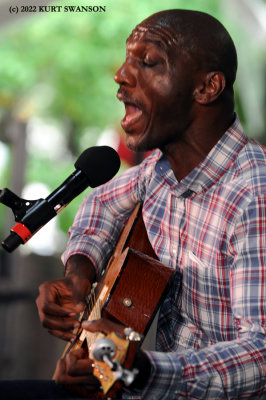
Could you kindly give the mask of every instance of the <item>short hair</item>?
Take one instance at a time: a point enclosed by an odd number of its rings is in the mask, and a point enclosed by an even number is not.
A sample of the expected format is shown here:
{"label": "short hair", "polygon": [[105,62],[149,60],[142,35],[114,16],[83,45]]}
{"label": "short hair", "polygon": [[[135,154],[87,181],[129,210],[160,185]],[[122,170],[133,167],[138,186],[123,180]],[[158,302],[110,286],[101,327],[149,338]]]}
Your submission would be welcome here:
{"label": "short hair", "polygon": [[198,11],[178,9],[172,9],[159,12],[152,15],[138,25],[148,27],[151,31],[158,26],[166,30],[170,29],[173,41],[178,49],[190,55],[198,64],[200,68],[207,69],[208,72],[217,71],[224,73],[227,85],[233,85],[236,77],[237,65],[237,52],[233,40],[223,25],[214,17],[206,13]]}

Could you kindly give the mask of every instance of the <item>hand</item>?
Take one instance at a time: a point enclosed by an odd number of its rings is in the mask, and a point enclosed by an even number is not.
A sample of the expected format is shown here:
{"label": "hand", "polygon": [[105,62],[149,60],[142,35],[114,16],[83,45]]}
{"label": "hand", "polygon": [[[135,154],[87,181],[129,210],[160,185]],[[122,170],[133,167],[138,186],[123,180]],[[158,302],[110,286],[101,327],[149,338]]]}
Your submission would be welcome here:
{"label": "hand", "polygon": [[[149,378],[151,373],[152,368],[149,360],[147,356],[143,350],[137,349],[132,367],[131,369],[135,368],[139,371],[134,381],[130,386],[130,388],[143,389]],[[120,337],[125,339],[126,337],[124,330],[125,326],[114,322],[104,318],[100,318],[102,319],[91,321],[86,321],[82,323],[82,327],[87,330],[91,332],[99,332],[103,333],[107,335],[112,332],[114,332]]]}
{"label": "hand", "polygon": [[84,349],[80,348],[81,349],[71,351],[67,354],[65,358],[58,360],[56,368],[54,375],[55,383],[62,385],[86,385],[86,389],[90,392],[95,392],[99,391],[100,383],[97,378],[93,376],[92,360],[87,358],[87,353]]}
{"label": "hand", "polygon": [[[87,358],[87,353],[82,349],[78,349],[69,352],[66,357],[58,361],[54,377],[57,384],[85,384],[87,389],[90,391],[95,391],[99,390],[100,384],[98,380],[93,375],[92,360]],[[122,325],[103,318],[93,321],[86,321],[81,324],[83,328],[91,332],[100,332],[106,335],[112,332],[114,332],[121,337],[125,339],[124,328],[126,328]],[[138,369],[139,373],[136,379],[131,386],[141,389],[144,386],[148,379],[150,371],[150,364],[147,357],[143,351],[139,350],[138,349],[133,367]]]}
{"label": "hand", "polygon": [[41,323],[53,335],[65,340],[70,340],[75,338],[75,334],[70,331],[79,326],[80,324],[74,317],[84,309],[84,301],[89,291],[95,276],[95,272],[93,267],[88,258],[81,255],[74,255],[68,261],[66,267],[66,276],[63,278],[46,282],[40,285],[39,290],[39,295],[36,301],[37,306]]}
{"label": "hand", "polygon": [[[41,323],[49,332],[55,336],[65,340],[70,340],[75,338],[75,334],[70,331],[77,328],[80,324],[75,317],[84,309],[84,305],[81,300],[84,300],[90,287],[90,281],[84,279],[74,283],[72,277],[67,277],[56,280],[45,282],[39,286],[39,295],[36,302]],[[75,283],[79,289],[78,293],[75,293],[76,289],[74,291]]]}
{"label": "hand", "polygon": [[[54,375],[55,383],[66,385],[73,384],[86,385],[86,390],[93,392],[99,391],[100,383],[97,378],[93,374],[93,369],[92,365],[93,361],[88,358],[87,353],[84,349],[81,348],[77,350],[72,350],[63,358],[58,361]],[[83,322],[82,327],[91,332],[100,332],[107,334],[111,332],[115,332],[122,337],[124,337],[124,326],[110,321],[103,318],[98,320]]]}

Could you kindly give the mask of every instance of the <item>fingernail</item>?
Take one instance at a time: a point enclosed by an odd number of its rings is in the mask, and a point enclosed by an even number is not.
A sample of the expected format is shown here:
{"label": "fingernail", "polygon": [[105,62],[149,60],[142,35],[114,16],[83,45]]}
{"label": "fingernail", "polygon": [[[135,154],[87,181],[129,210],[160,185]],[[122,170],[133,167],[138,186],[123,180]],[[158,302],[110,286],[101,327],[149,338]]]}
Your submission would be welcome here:
{"label": "fingernail", "polygon": [[84,309],[85,308],[85,304],[82,302],[81,302],[77,304],[76,307]]}
{"label": "fingernail", "polygon": [[92,324],[91,321],[85,321],[82,323],[82,327],[85,328],[89,328],[91,325]]}

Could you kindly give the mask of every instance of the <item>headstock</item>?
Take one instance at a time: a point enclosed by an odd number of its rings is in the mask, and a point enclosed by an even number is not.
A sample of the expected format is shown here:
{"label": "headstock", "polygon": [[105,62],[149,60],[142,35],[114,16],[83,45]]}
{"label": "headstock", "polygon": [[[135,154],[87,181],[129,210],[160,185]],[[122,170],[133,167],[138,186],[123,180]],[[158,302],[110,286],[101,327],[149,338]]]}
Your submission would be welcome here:
{"label": "headstock", "polygon": [[116,333],[112,332],[106,336],[96,341],[90,348],[90,357],[94,360],[93,367],[94,367],[93,374],[98,378],[101,383],[103,392],[105,394],[109,391],[116,381],[121,380],[128,387],[134,380],[139,371],[135,369],[131,371],[123,367],[127,354],[130,342],[130,340],[120,338]]}

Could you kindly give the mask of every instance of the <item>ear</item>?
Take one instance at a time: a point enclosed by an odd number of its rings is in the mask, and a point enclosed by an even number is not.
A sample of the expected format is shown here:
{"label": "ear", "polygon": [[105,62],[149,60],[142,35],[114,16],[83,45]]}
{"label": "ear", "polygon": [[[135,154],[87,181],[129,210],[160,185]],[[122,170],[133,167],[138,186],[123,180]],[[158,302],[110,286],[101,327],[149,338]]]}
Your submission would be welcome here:
{"label": "ear", "polygon": [[225,87],[226,83],[225,77],[223,73],[219,71],[215,71],[217,72],[211,72],[204,76],[203,80],[196,88],[193,93],[195,101],[200,104],[208,104],[214,102],[220,95],[223,91]]}

